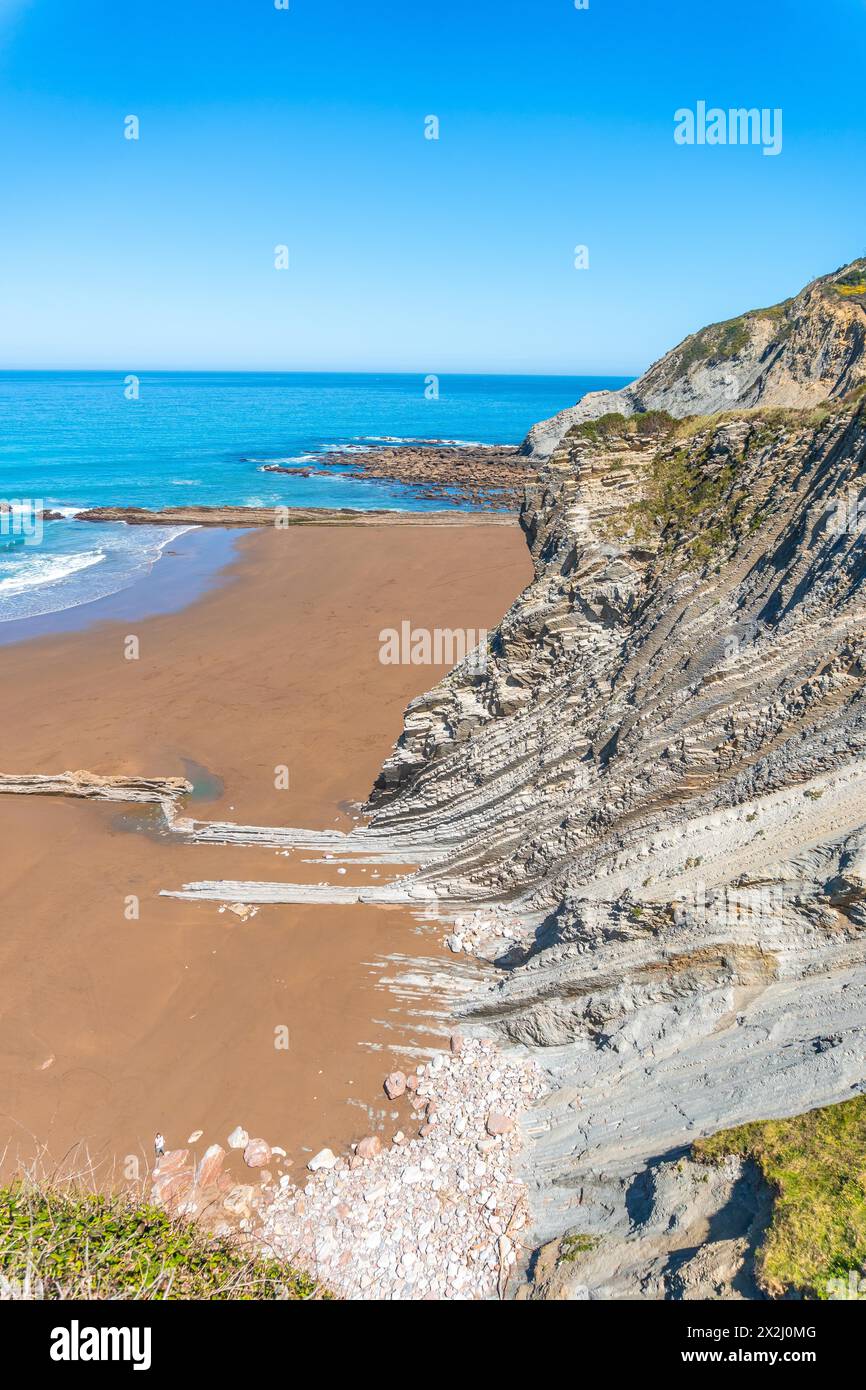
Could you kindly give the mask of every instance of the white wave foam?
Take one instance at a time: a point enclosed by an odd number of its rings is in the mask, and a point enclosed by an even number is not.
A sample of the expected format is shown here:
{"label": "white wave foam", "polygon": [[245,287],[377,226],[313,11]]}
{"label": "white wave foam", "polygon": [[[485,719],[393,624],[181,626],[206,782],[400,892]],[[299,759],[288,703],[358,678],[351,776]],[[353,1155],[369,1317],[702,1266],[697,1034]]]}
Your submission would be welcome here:
{"label": "white wave foam", "polygon": [[246,462],[262,465],[273,464],[289,464],[313,462],[320,456],[313,453],[304,453],[299,455],[262,458],[247,457]]}
{"label": "white wave foam", "polygon": [[104,550],[96,550],[74,555],[42,556],[29,554],[12,565],[0,563],[0,575],[4,569],[11,570],[5,578],[0,578],[0,596],[8,596],[23,593],[32,588],[49,586],[61,582],[73,574],[101,563],[105,558]]}
{"label": "white wave foam", "polygon": [[[469,448],[496,449],[503,447],[497,444],[474,440],[455,439],[426,436],[421,437],[378,436],[354,436],[358,440],[362,440],[368,443],[406,444],[425,445],[433,447],[442,446]],[[338,450],[342,446],[330,446]]]}
{"label": "white wave foam", "polygon": [[[38,554],[17,549],[14,559],[0,557],[0,623],[64,611],[108,597],[130,586],[149,572],[167,546],[194,527],[131,526],[126,523],[110,524],[102,529],[103,543],[99,549],[50,554]],[[85,533],[72,522],[69,526],[78,533],[73,540],[82,541]]]}
{"label": "white wave foam", "polygon": [[372,444],[354,444],[350,445],[338,444],[330,444],[322,446],[321,453],[355,454],[359,454],[373,451]]}
{"label": "white wave foam", "polygon": [[40,510],[42,505],[41,502],[31,501],[20,501],[12,499],[2,499],[3,514],[15,516],[20,515],[31,515],[36,511]]}

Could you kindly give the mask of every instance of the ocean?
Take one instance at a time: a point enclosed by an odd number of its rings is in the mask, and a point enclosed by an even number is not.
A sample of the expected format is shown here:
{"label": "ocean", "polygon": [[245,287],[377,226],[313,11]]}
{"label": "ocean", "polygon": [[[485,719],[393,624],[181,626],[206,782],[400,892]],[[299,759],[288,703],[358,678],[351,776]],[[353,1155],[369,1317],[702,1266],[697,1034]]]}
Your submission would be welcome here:
{"label": "ocean", "polygon": [[[442,508],[401,485],[349,478],[350,464],[332,468],[327,475],[306,478],[262,472],[268,462],[302,467],[345,448],[360,451],[393,441],[438,440],[467,444],[518,443],[533,423],[573,403],[589,390],[620,388],[625,378],[447,375],[438,378],[438,398],[431,399],[422,375],[281,373],[143,373],[133,379],[115,372],[0,372],[0,623],[69,610],[127,589],[150,572],[164,550],[183,533],[180,528],[85,524],[73,520],[76,510],[108,504],[156,507],[191,504],[419,509]],[[65,520],[38,525],[34,514],[44,506],[64,513]]]}

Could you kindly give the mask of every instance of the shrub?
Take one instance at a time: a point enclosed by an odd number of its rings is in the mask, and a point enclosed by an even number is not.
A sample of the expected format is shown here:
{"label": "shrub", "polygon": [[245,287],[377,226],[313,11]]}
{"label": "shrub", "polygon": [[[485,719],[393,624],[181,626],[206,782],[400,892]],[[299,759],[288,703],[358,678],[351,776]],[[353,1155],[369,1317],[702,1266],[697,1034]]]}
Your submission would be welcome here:
{"label": "shrub", "polygon": [[248,1253],[234,1237],[214,1237],[190,1220],[171,1217],[158,1208],[133,1198],[84,1192],[73,1182],[53,1186],[25,1181],[0,1188],[0,1287],[11,1297],[26,1288],[47,1299],[242,1300],[308,1299],[327,1296],[312,1279],[279,1261]]}

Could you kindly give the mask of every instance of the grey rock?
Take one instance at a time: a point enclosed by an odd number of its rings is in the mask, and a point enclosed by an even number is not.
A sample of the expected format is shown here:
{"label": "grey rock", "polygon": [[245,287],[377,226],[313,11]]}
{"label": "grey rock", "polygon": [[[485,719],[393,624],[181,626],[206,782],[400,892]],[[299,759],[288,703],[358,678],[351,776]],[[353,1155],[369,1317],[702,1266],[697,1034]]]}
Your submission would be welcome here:
{"label": "grey rock", "polygon": [[550,458],[572,426],[609,414],[664,410],[677,417],[759,406],[809,407],[852,390],[866,378],[866,324],[861,303],[834,291],[836,281],[864,263],[859,262],[812,282],[796,296],[767,310],[757,310],[692,334],[653,365],[639,379],[619,391],[589,392],[575,405],[533,426],[520,448],[520,455],[538,459]]}
{"label": "grey rock", "polygon": [[[511,941],[498,982],[467,1008],[470,1021],[531,1052],[549,1074],[550,1096],[527,1122],[536,1239],[560,1237],[595,1192],[597,1230],[612,1231],[621,1215],[621,1185],[633,1182],[657,1156],[682,1152],[694,1139],[746,1121],[794,1114],[856,1095],[866,1069],[866,515],[866,420],[862,393],[846,396],[863,379],[866,314],[825,276],[780,310],[751,317],[742,330],[764,365],[725,413],[685,420],[625,418],[589,431],[573,426],[557,446],[520,517],[536,568],[533,580],[492,634],[485,672],[459,666],[407,708],[403,732],[370,796],[371,834],[436,846],[438,853],[403,883],[406,893],[507,915]],[[718,409],[709,387],[677,406]],[[652,380],[669,380],[680,348]],[[685,373],[697,392],[698,355]]]}

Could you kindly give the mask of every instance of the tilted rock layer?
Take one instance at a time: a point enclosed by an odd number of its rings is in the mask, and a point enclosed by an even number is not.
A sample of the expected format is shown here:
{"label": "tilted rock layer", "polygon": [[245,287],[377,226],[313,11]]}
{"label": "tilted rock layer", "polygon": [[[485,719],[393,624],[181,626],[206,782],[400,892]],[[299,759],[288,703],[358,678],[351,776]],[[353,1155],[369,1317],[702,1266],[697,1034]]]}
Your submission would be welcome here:
{"label": "tilted rock layer", "polygon": [[[533,1122],[536,1237],[622,1232],[650,1161],[682,1152],[698,1136],[752,1119],[791,1114],[846,1098],[866,1082],[866,547],[860,493],[866,483],[866,393],[848,389],[862,372],[851,354],[866,321],[861,305],[819,280],[792,303],[803,306],[787,340],[768,355],[792,377],[793,408],[742,408],[679,420],[657,412],[572,424],[521,513],[536,575],[492,636],[484,660],[468,660],[408,708],[404,732],[370,798],[377,833],[416,836],[447,851],[414,879],[444,899],[463,904],[507,904],[523,935],[475,1015],[504,1039],[531,1049],[551,1076],[551,1096]],[[839,333],[849,347],[829,369]],[[654,1288],[673,1287],[660,1267]]]}

